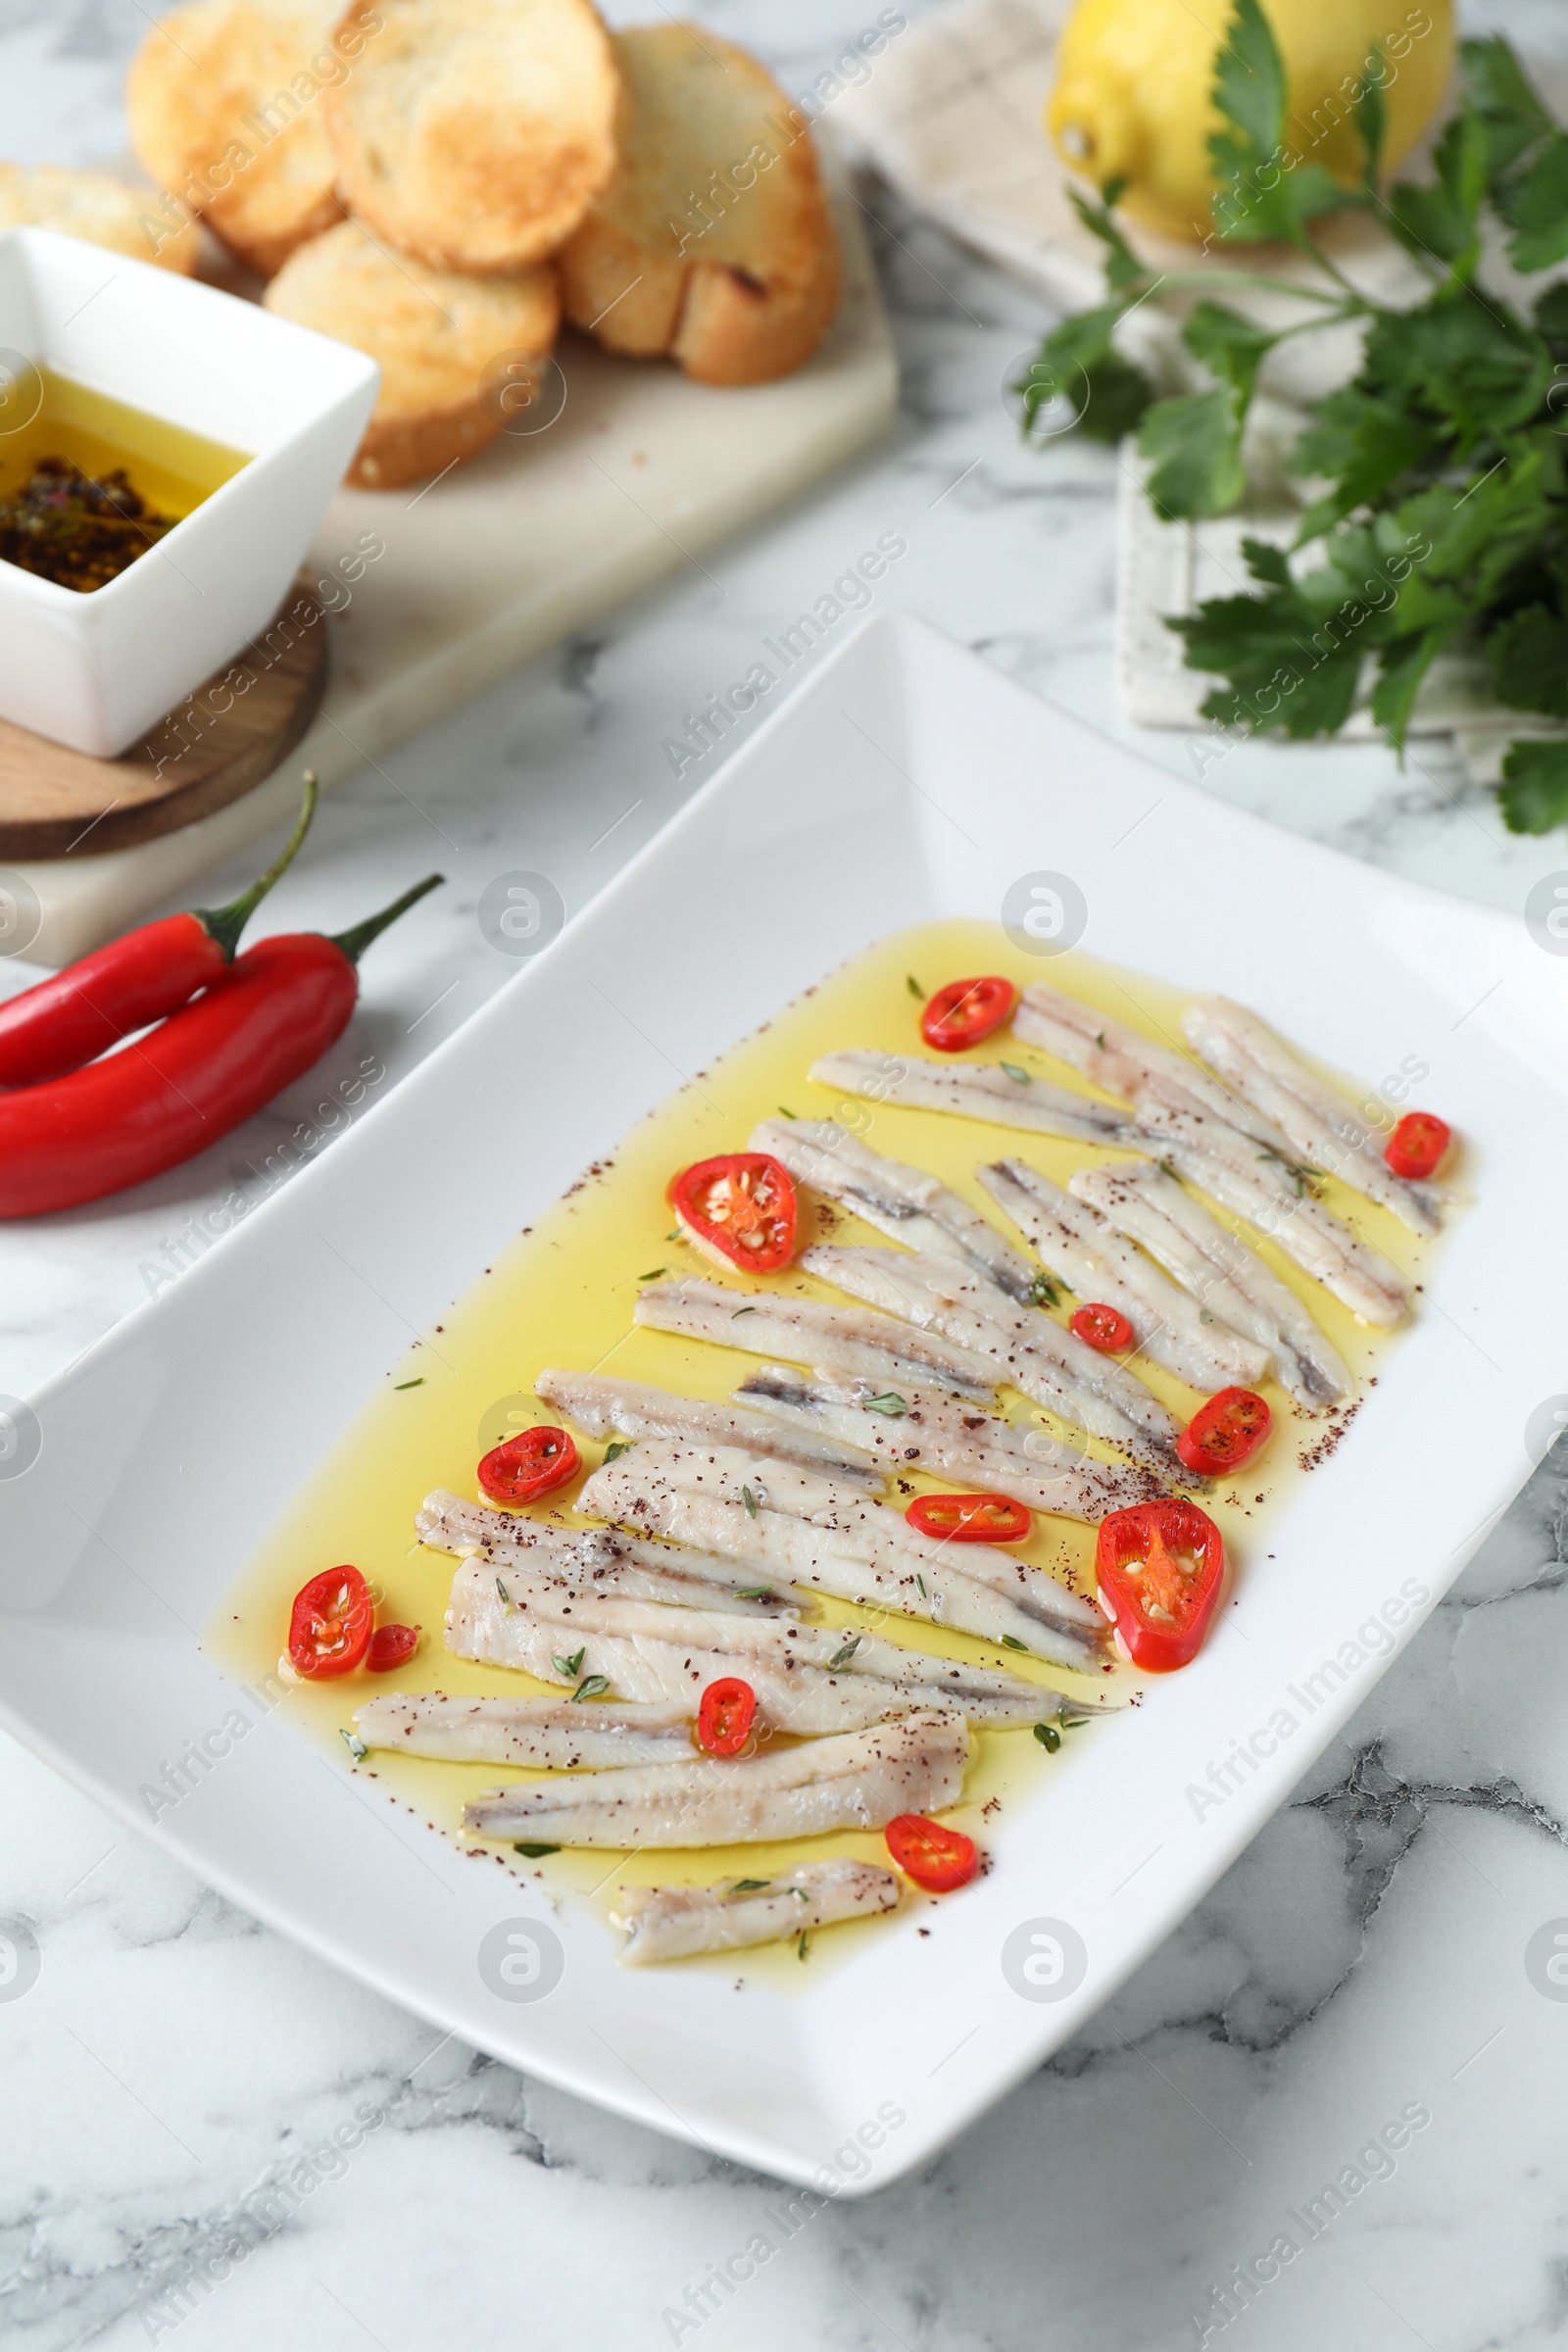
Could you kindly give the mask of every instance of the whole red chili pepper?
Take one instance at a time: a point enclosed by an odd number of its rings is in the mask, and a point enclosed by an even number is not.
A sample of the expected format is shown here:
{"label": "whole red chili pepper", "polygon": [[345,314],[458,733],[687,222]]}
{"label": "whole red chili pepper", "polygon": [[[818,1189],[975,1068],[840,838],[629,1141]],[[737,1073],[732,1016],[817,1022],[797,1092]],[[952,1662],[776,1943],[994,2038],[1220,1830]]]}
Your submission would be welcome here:
{"label": "whole red chili pepper", "polygon": [[38,1214],[80,1204],[164,1173],[222,1138],[312,1066],[346,1028],[358,997],[357,959],[380,931],[445,878],[432,874],[368,921],[335,938],[308,933],[270,936],[241,956],[194,1002],[179,1008],[144,1039],[51,1083],[0,1096],[0,1218]]}
{"label": "whole red chili pepper", "polygon": [[293,833],[277,859],[240,898],[221,909],[186,911],[138,927],[0,1005],[0,1088],[32,1086],[76,1070],[136,1031],[172,1013],[229,967],[249,916],[291,862],[310,826],[317,801],[317,778],[307,770],[303,808]]}

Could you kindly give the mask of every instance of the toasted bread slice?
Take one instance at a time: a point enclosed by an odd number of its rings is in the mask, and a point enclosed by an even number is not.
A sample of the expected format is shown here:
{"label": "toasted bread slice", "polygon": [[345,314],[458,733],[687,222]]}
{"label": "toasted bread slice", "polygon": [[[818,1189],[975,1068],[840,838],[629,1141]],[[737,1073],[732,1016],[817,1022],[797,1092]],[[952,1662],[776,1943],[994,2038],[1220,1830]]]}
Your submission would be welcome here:
{"label": "toasted bread slice", "polygon": [[673,24],[631,28],[613,38],[624,93],[620,129],[621,167],[560,255],[567,316],[611,349],[641,356],[669,355],[693,377],[724,386],[759,382],[790,371],[815,349],[838,304],[840,260],[807,122],[756,59],[709,30]]}
{"label": "toasted bread slice", "polygon": [[352,45],[331,42],[339,0],[198,0],[168,15],[149,32],[131,63],[125,93],[134,153],[171,198],[200,213],[240,260],[270,277],[298,246],[342,220],[344,211],[334,196],[335,166],[321,102],[321,91],[358,70]]}
{"label": "toasted bread slice", "polygon": [[330,95],[327,112],[339,164],[339,185],[347,207],[389,244],[434,268],[476,273],[514,270],[553,253],[613,172],[616,83],[609,39],[589,0],[375,0],[351,8],[338,32],[347,38],[375,17],[382,23],[354,76]]}
{"label": "toasted bread slice", "polygon": [[556,271],[546,264],[508,277],[474,277],[434,270],[385,249],[358,223],[347,220],[296,252],[267,289],[264,305],[280,316],[353,345],[376,359],[382,370],[377,403],[347,478],[359,487],[384,489],[436,473],[482,448],[516,413],[516,388],[544,366],[561,318]]}
{"label": "toasted bread slice", "polygon": [[24,168],[0,164],[0,227],[32,226],[48,228],[187,275],[196,268],[200,234],[193,220],[177,226],[161,216],[156,195],[135,189],[100,172],[46,166]]}

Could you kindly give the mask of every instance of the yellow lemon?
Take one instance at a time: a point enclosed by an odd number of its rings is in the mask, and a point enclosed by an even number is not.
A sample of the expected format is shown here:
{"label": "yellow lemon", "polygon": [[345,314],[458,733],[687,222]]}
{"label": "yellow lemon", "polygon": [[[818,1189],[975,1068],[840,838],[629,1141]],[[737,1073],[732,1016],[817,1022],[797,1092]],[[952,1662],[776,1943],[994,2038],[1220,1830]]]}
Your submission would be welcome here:
{"label": "yellow lemon", "polygon": [[[1058,80],[1046,106],[1046,126],[1068,167],[1102,186],[1115,177],[1127,180],[1122,202],[1128,214],[1167,234],[1199,240],[1210,229],[1214,181],[1205,141],[1222,123],[1210,97],[1216,56],[1232,16],[1231,0],[1079,0],[1058,44]],[[1381,52],[1387,121],[1384,165],[1398,161],[1433,118],[1448,79],[1453,52],[1452,0],[1260,0],[1287,71],[1290,99],[1285,145],[1298,163],[1315,161],[1346,183],[1359,179],[1362,153],[1350,118],[1370,52]]]}

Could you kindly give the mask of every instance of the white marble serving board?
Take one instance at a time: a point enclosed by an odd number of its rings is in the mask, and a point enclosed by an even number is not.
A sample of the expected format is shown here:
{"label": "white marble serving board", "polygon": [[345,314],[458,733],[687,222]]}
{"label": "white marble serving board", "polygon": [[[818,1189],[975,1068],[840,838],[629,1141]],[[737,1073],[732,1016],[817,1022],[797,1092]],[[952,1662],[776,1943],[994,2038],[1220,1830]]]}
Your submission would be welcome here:
{"label": "white marble serving board", "polygon": [[313,545],[312,565],[333,581],[332,676],[320,714],[303,744],[267,783],[216,814],[137,848],[19,864],[7,870],[35,894],[42,919],[28,960],[59,965],[77,956],[274,826],[297,803],[300,771],[311,765],[327,790],[548,647],[675,569],[787,499],[884,432],[897,407],[898,367],[863,234],[851,200],[840,198],[835,211],[844,263],[844,298],[830,333],[806,367],[773,383],[730,391],[697,384],[666,364],[626,362],[569,334],[557,353],[567,397],[554,423],[534,433],[501,436],[480,455],[432,483],[380,493],[340,490]]}

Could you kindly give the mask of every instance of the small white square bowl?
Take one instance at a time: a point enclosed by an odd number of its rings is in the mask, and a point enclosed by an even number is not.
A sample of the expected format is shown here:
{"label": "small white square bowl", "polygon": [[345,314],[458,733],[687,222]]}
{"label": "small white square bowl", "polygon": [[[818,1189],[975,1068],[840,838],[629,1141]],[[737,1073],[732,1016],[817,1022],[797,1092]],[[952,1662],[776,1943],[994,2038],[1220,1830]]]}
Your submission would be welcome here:
{"label": "small white square bowl", "polygon": [[275,318],[254,305],[175,274],[51,231],[23,227],[0,233],[0,366],[13,374],[22,361],[49,367],[111,397],[251,456],[250,462],[116,579],[85,595],[0,561],[0,718],[92,756],[117,757],[262,629],[278,607],[368,419],[380,376],[374,362],[352,348]]}

